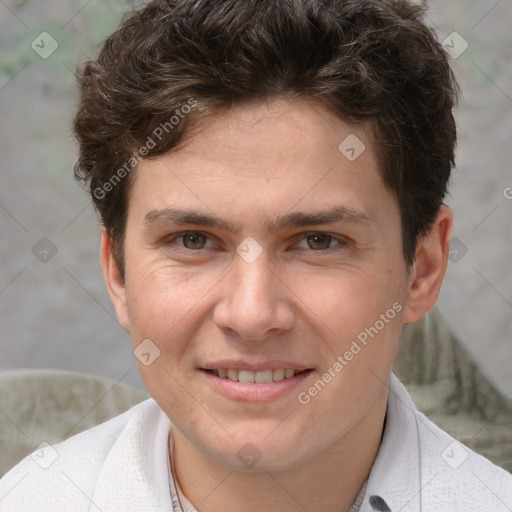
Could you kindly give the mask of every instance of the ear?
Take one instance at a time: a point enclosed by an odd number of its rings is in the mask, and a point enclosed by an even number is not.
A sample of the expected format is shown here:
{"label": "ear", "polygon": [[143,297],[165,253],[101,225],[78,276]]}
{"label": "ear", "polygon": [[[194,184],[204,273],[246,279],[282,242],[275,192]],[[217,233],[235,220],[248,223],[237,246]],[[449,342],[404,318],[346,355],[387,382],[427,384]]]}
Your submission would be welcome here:
{"label": "ear", "polygon": [[115,308],[118,320],[125,330],[130,331],[130,325],[126,299],[126,289],[124,280],[120,272],[113,253],[113,246],[112,241],[105,228],[103,228],[102,233],[100,256],[100,260],[107,288],[110,298]]}
{"label": "ear", "polygon": [[414,323],[421,319],[436,303],[448,263],[449,248],[453,222],[453,213],[447,206],[442,206],[429,233],[418,241],[414,264],[410,274],[407,299],[404,316],[404,323]]}

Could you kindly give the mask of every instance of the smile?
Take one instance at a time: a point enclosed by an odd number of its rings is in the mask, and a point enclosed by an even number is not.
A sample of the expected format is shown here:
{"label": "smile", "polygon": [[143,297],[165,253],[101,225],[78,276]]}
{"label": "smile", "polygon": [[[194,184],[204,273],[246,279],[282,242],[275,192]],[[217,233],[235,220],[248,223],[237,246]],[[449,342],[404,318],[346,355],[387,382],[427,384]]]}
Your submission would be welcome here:
{"label": "smile", "polygon": [[211,387],[218,393],[232,400],[247,402],[268,402],[288,394],[313,373],[313,369],[274,368],[251,370],[247,369],[225,368],[218,368],[202,369],[202,373]]}

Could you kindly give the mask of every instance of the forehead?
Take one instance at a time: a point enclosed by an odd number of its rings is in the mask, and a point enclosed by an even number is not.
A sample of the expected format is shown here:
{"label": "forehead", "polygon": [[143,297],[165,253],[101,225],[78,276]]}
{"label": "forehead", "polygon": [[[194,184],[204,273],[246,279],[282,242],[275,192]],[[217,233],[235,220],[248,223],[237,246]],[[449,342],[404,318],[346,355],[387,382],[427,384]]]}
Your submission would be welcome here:
{"label": "forehead", "polygon": [[388,192],[381,178],[370,132],[365,126],[350,126],[322,106],[312,102],[277,99],[254,105],[238,106],[224,112],[199,130],[177,151],[156,159],[143,161],[137,169],[131,192],[130,209],[140,207],[139,215],[147,216],[149,212],[177,206],[190,208],[215,214],[220,211],[229,212],[243,222],[244,211],[257,206],[267,218],[298,209],[324,210],[341,206],[370,217]]}
{"label": "forehead", "polygon": [[[317,163],[320,152],[327,157],[334,163],[341,154],[353,162],[361,156],[368,165],[374,156],[373,143],[370,139],[370,130],[364,125],[354,126],[348,124],[335,115],[320,103],[299,99],[292,101],[281,97],[260,103],[239,105],[223,111],[203,127],[196,131],[184,147],[174,154],[183,159],[190,157],[197,160],[214,163],[228,172],[236,164],[236,174],[246,177],[267,175],[272,170],[284,171],[282,164],[286,162],[300,161],[294,170],[298,172],[304,169],[309,175],[308,163]],[[205,175],[198,168],[198,178]],[[348,167],[357,168],[356,164]]]}

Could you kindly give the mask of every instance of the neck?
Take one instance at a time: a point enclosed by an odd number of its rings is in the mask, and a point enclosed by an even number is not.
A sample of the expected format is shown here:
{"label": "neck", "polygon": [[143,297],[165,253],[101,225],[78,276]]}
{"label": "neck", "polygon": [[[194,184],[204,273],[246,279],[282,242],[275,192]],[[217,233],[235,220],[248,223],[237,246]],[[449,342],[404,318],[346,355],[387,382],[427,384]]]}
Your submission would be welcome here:
{"label": "neck", "polygon": [[348,511],[368,477],[379,448],[382,435],[388,395],[371,406],[367,413],[354,427],[327,449],[292,469],[281,471],[262,471],[258,473],[241,472],[223,465],[199,452],[178,430],[173,428],[175,476],[184,494],[199,512],[233,512],[237,511],[256,512],[263,510],[270,512],[290,512],[318,510]]}

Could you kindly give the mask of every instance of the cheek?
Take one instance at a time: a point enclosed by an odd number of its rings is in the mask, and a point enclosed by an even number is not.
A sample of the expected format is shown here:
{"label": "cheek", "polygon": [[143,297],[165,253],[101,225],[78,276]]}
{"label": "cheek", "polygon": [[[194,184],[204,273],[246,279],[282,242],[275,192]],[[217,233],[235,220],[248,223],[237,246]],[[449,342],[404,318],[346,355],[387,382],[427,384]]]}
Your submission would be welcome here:
{"label": "cheek", "polygon": [[382,264],[376,271],[364,271],[360,269],[343,269],[321,275],[317,273],[313,276],[304,275],[290,283],[290,287],[304,306],[314,315],[324,328],[339,340],[346,340],[356,335],[363,329],[372,325],[397,302],[401,303],[404,299],[405,283],[405,277],[399,270]]}
{"label": "cheek", "polygon": [[133,268],[133,272],[127,273],[127,300],[128,310],[132,327],[132,335],[134,343],[148,337],[164,350],[180,351],[185,343],[183,335],[184,329],[193,325],[194,320],[201,309],[201,305],[214,285],[215,279],[204,274],[187,272],[156,263],[145,268],[142,266]]}
{"label": "cheek", "polygon": [[[162,266],[153,266],[150,271],[141,267],[132,269],[131,278],[127,280],[128,311],[132,328],[132,341],[140,373],[148,391],[161,404],[167,404],[167,410],[180,410],[185,414],[192,413],[191,406],[183,389],[191,371],[194,349],[193,339],[206,314],[207,296],[212,285],[204,275],[200,279],[190,274],[186,275],[178,269],[169,269]],[[151,357],[155,357],[148,366],[137,354],[139,344],[148,339],[158,348],[157,355],[153,356],[155,349],[151,347]]]}
{"label": "cheek", "polygon": [[[355,402],[365,403],[382,388],[382,383],[388,378],[397,351],[402,328],[402,320],[405,296],[406,276],[399,266],[393,267],[382,266],[378,272],[352,272],[340,273],[327,279],[315,279],[315,287],[309,286],[308,307],[319,316],[315,321],[324,334],[326,342],[329,346],[329,354],[322,371],[331,373],[324,376],[327,381],[334,375],[329,391],[319,398],[319,402],[329,403],[334,400],[339,406],[329,412],[335,417],[348,415]],[[351,390],[350,397],[346,396],[347,390]]]}

